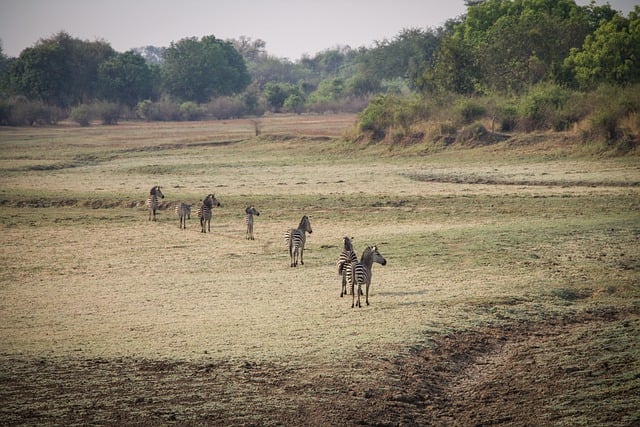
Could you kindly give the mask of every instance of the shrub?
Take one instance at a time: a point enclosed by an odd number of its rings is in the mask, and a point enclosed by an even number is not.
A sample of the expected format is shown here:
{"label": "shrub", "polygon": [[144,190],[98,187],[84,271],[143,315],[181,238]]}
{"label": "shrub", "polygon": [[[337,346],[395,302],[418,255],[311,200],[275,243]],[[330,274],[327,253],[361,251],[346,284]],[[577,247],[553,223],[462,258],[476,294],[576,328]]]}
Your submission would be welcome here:
{"label": "shrub", "polygon": [[57,123],[64,115],[62,111],[57,107],[53,106],[49,106],[40,101],[30,101],[22,98],[18,98],[10,109],[10,115],[8,120],[8,124],[16,126],[52,125]]}
{"label": "shrub", "polygon": [[217,119],[228,119],[240,117],[244,114],[245,108],[245,104],[242,99],[233,97],[218,97],[207,104],[207,109],[208,114]]}
{"label": "shrub", "polygon": [[102,120],[102,124],[107,125],[113,125],[117,124],[121,114],[119,105],[115,103],[107,102],[99,102],[94,105],[94,110],[96,117],[98,117]]}
{"label": "shrub", "polygon": [[191,101],[183,102],[179,107],[180,116],[183,120],[190,121],[194,121],[199,120],[203,118],[205,114],[205,109],[196,103]]}
{"label": "shrub", "polygon": [[486,114],[486,108],[475,100],[466,98],[461,98],[456,104],[454,109],[462,124],[468,124],[482,117]]}
{"label": "shrub", "polygon": [[561,119],[560,112],[562,107],[569,98],[569,91],[553,84],[543,84],[533,88],[530,92],[521,99],[519,107],[519,112],[520,116],[519,127],[523,130],[528,132],[536,130],[545,130],[557,128],[557,124]]}
{"label": "shrub", "polygon": [[73,108],[70,113],[70,118],[81,126],[85,127],[90,125],[91,115],[91,110],[87,105],[83,104]]}

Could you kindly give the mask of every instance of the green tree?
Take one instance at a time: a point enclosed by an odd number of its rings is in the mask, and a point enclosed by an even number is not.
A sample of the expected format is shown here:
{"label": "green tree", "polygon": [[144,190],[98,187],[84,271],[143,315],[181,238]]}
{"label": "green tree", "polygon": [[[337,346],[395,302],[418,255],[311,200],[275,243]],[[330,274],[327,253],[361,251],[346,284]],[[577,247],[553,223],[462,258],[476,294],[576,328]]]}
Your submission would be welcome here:
{"label": "green tree", "polygon": [[264,91],[264,96],[267,102],[275,112],[279,112],[284,105],[286,100],[293,95],[297,95],[304,100],[303,96],[300,90],[295,86],[285,83],[270,82],[266,84]]}
{"label": "green tree", "polygon": [[454,27],[453,33],[442,41],[436,64],[432,70],[427,70],[422,80],[422,87],[430,88],[437,87],[462,93],[481,92],[521,92],[539,81],[555,81],[571,48],[580,46],[590,29],[589,19],[596,19],[587,10],[576,5],[574,0],[487,0],[470,6],[465,20]]}
{"label": "green tree", "polygon": [[124,104],[132,107],[142,100],[151,98],[153,86],[153,79],[151,70],[142,56],[131,51],[122,54],[118,54],[100,64],[98,72],[99,92],[101,98],[106,100]]}
{"label": "green tree", "polygon": [[640,82],[640,7],[636,6],[630,14],[628,19],[618,15],[613,16],[609,21],[603,22],[593,34],[587,37],[581,49],[576,48],[571,50],[569,57],[565,61],[565,65],[573,72],[578,83],[585,87],[592,87],[601,82],[620,84]]}
{"label": "green tree", "polygon": [[106,43],[101,41],[88,42],[73,38],[66,33],[61,32],[46,40],[41,40],[33,47],[23,50],[11,68],[11,83],[15,91],[26,96],[30,99],[43,101],[48,104],[64,107],[92,100],[95,95],[98,67],[101,62],[115,55],[115,51]]}
{"label": "green tree", "polygon": [[202,103],[207,102],[214,97],[234,94],[242,91],[250,82],[250,77],[243,59],[230,42],[224,42],[211,35],[200,38],[187,38],[171,44],[164,53],[163,72],[164,85],[168,93],[181,100]]}

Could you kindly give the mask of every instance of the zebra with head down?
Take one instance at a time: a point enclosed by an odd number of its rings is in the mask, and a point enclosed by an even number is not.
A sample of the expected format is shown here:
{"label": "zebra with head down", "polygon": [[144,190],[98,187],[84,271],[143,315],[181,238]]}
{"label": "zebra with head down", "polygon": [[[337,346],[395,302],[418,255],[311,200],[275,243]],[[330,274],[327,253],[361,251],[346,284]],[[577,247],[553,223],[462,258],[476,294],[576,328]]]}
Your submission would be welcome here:
{"label": "zebra with head down", "polygon": [[186,219],[190,219],[191,209],[192,205],[183,203],[182,202],[175,206],[175,213],[179,220],[179,225],[180,229],[186,229]]}

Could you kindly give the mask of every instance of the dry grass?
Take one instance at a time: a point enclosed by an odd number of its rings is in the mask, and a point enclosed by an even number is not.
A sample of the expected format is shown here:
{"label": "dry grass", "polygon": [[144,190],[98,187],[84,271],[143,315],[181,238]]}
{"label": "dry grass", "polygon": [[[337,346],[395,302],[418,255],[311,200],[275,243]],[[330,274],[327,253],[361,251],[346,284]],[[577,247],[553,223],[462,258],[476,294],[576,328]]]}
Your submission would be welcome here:
{"label": "dry grass", "polygon": [[[443,337],[527,325],[538,331],[554,327],[556,320],[584,317],[584,313],[616,313],[615,319],[633,326],[612,323],[588,345],[607,354],[606,341],[626,330],[638,342],[640,246],[640,166],[635,159],[596,160],[563,156],[544,159],[539,152],[502,145],[416,157],[379,147],[350,149],[339,139],[354,118],[348,116],[262,118],[260,139],[253,138],[254,125],[249,121],[166,124],[126,124],[113,127],[34,129],[0,129],[0,227],[2,238],[0,282],[0,374],[9,382],[11,366],[21,366],[28,377],[37,361],[57,364],[72,381],[71,369],[101,359],[130,373],[136,363],[188,363],[219,368],[209,387],[235,382],[216,410],[205,403],[192,411],[184,409],[185,399],[171,404],[185,410],[159,414],[140,409],[142,420],[204,422],[203,413],[217,413],[213,421],[245,424],[258,421],[298,423],[313,416],[333,425],[344,415],[354,423],[360,415],[348,410],[314,411],[313,400],[321,406],[349,394],[357,402],[385,395],[371,390],[390,387],[394,361],[411,356],[416,349],[434,349]],[[343,235],[353,236],[357,251],[376,242],[389,264],[375,265],[370,307],[351,309],[351,296],[341,299],[335,264]],[[180,231],[170,205],[179,201],[194,203],[213,191],[223,206],[215,210],[211,234],[200,234],[197,218]],[[314,233],[308,237],[305,265],[292,270],[281,236],[305,214],[310,215]],[[239,416],[250,380],[232,370],[250,368],[270,379],[255,398],[257,420]],[[161,184],[166,197],[157,223],[148,222],[142,202],[154,184]],[[11,422],[22,422],[29,403],[20,399],[25,390],[8,388],[4,397],[12,403],[1,415]],[[80,417],[61,402],[57,408],[66,420],[117,422],[103,412],[85,409]],[[257,206],[256,241],[244,240],[243,209],[249,202]],[[622,368],[616,390],[626,393],[638,389],[638,378]],[[314,391],[273,379],[283,374],[304,384],[335,380]],[[276,390],[298,396],[292,408],[271,412],[286,399],[272,395]],[[123,401],[111,407],[124,421],[138,412]],[[552,333],[539,344],[548,350],[559,344]],[[570,423],[586,415],[563,411],[559,416]],[[43,421],[54,419],[56,413],[42,409],[34,417]],[[638,363],[637,344],[622,353]],[[371,423],[383,415],[368,412],[361,419]],[[425,421],[415,401],[411,418]],[[149,393],[142,384],[132,399]],[[121,385],[110,385],[113,394],[122,392]],[[368,372],[378,372],[378,385]],[[451,382],[455,390],[469,386]],[[171,375],[187,374],[177,367]],[[638,419],[633,410],[626,420]],[[352,384],[345,391],[336,384]]]}

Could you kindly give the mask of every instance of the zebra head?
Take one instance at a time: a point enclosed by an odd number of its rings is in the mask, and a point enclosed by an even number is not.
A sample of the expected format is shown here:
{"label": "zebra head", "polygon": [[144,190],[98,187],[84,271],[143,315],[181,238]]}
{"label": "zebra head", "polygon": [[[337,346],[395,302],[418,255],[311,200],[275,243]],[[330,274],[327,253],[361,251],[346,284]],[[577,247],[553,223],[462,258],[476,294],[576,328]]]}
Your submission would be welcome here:
{"label": "zebra head", "polygon": [[245,213],[254,215],[258,216],[261,214],[255,209],[256,208],[252,205],[245,209]]}
{"label": "zebra head", "polygon": [[216,199],[214,194],[209,194],[204,200],[203,202],[209,206],[221,207],[219,206],[221,206],[220,202]]}
{"label": "zebra head", "polygon": [[344,239],[344,250],[347,251],[353,251],[353,246],[351,240],[354,238],[352,237],[345,236],[343,239]]}
{"label": "zebra head", "polygon": [[304,215],[302,218],[298,227],[299,230],[302,230],[309,233],[310,235],[312,232],[312,230],[309,218],[308,216]]}
{"label": "zebra head", "polygon": [[153,186],[150,191],[150,195],[156,195],[157,197],[164,198],[164,196],[161,190],[160,186]]}
{"label": "zebra head", "polygon": [[371,265],[375,262],[380,264],[384,266],[387,262],[385,258],[381,255],[376,245],[372,245],[374,246],[368,247],[364,250],[362,256],[362,260],[363,264],[367,264]]}

